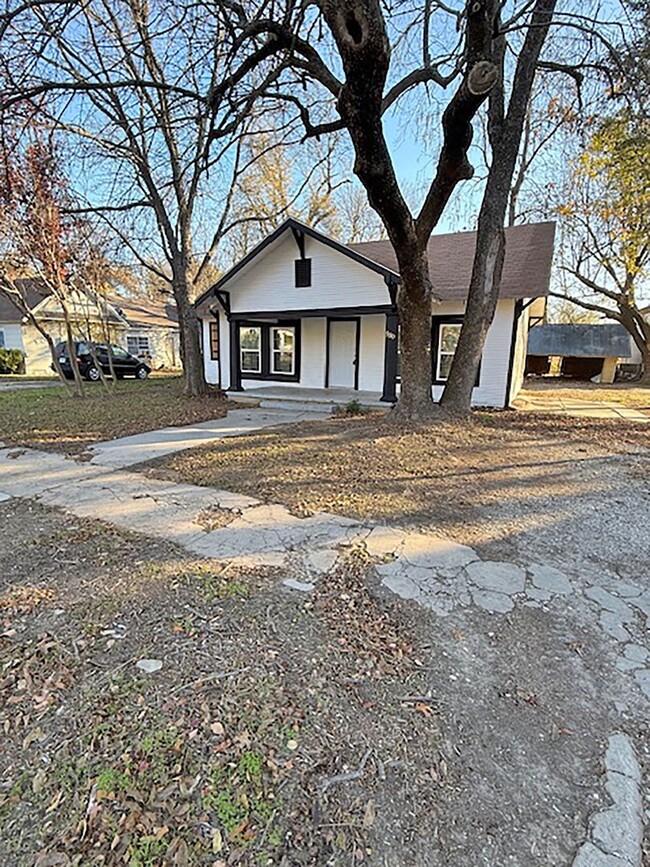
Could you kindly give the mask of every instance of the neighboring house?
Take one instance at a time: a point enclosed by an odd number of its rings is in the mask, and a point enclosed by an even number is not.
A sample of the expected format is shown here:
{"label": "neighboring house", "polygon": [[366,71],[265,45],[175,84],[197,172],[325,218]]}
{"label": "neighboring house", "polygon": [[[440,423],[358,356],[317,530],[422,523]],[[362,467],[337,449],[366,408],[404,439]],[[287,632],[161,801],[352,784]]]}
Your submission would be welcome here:
{"label": "neighboring house", "polygon": [[596,378],[603,383],[612,383],[619,365],[640,363],[640,356],[637,349],[638,359],[635,363],[635,347],[630,335],[623,326],[617,323],[592,324],[544,324],[532,328],[529,335],[526,373],[542,375],[553,372],[563,376],[586,380]]}
{"label": "neighboring house", "polygon": [[[198,299],[195,306],[202,321],[206,380],[229,390],[261,391],[261,387],[281,386],[322,389],[324,399],[364,392],[391,404],[399,394],[399,327],[395,301],[399,277],[394,251],[387,240],[345,246],[290,218],[256,247]],[[504,408],[515,397],[523,381],[529,320],[543,316],[548,292],[554,235],[552,222],[507,228],[506,258],[496,315],[488,333],[473,400],[474,404]],[[432,303],[432,386],[435,399],[439,399],[448,374],[460,331],[471,272],[476,241],[475,232],[433,236],[428,246],[433,291],[442,301]]]}
{"label": "neighboring house", "polygon": [[[69,298],[68,306],[76,338],[91,338],[103,343],[107,338],[136,355],[149,358],[154,369],[175,369],[180,367],[179,330],[175,306],[147,299],[132,299],[117,295],[102,298],[92,293],[79,292]],[[0,347],[18,349],[23,352],[25,372],[29,375],[37,375],[50,372],[51,358],[47,342],[9,297],[0,292]],[[24,298],[32,313],[56,342],[66,339],[65,321],[59,302],[38,280],[24,280],[21,288]]]}

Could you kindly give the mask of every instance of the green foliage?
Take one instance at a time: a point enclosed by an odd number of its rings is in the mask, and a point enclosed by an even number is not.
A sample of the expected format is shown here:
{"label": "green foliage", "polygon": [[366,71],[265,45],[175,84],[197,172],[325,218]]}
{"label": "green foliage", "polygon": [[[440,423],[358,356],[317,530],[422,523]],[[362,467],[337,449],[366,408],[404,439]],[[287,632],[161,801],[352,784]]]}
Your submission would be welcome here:
{"label": "green foliage", "polygon": [[14,349],[0,348],[0,374],[18,374],[22,368],[23,362],[23,353],[18,349]]}
{"label": "green foliage", "polygon": [[113,768],[107,768],[100,771],[96,781],[97,789],[104,792],[118,792],[125,791],[128,787],[130,783],[129,777],[124,773]]}
{"label": "green foliage", "polygon": [[578,162],[576,173],[576,189],[582,192],[581,197],[560,209],[560,214],[589,225],[587,247],[603,265],[620,269],[633,282],[645,272],[650,264],[650,246],[647,241],[650,234],[650,125],[647,120],[635,117],[624,111],[601,122],[596,128]]}
{"label": "green foliage", "polygon": [[139,838],[132,844],[129,854],[130,855],[128,863],[129,867],[158,867],[163,861],[168,845],[167,841],[151,836],[144,836]]}

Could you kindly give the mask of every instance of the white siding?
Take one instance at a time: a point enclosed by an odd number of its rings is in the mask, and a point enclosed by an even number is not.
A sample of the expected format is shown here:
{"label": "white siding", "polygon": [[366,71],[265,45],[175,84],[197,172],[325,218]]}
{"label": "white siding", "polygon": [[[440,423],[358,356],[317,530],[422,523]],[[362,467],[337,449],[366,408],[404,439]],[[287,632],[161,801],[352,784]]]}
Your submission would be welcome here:
{"label": "white siding", "polygon": [[283,311],[381,305],[390,304],[389,293],[383,277],[319,241],[305,235],[305,255],[312,260],[312,286],[303,288],[295,287],[294,261],[300,256],[292,233],[287,232],[270,248],[265,251],[245,269],[231,280],[225,288],[231,293],[232,312]]}
{"label": "white siding", "polygon": [[[498,303],[494,320],[488,332],[482,361],[479,386],[473,390],[473,403],[478,406],[504,407],[505,402],[514,310],[514,300],[503,300]],[[301,361],[299,382],[242,379],[242,386],[245,390],[280,384],[287,387],[323,388],[325,381],[326,351],[326,318],[316,317],[301,320]],[[359,384],[359,390],[382,393],[383,383],[385,316],[378,314],[361,317]],[[230,363],[229,358],[229,327],[224,315],[220,317],[221,383],[223,388],[229,388]],[[208,318],[203,320],[204,338],[204,360],[207,382],[218,383],[218,364],[209,359]],[[463,304],[446,302],[434,308],[434,316],[455,316],[463,313]],[[520,387],[524,368],[515,370],[513,377],[513,390]],[[434,386],[433,391],[436,401],[440,398],[444,386]],[[525,340],[521,339],[519,348],[521,355],[525,355]]]}
{"label": "white siding", "polygon": [[4,337],[4,341],[0,340],[0,347],[8,349],[18,349],[24,352],[24,347],[22,335],[22,327],[20,323],[4,323],[0,322],[0,332],[2,332]]}
{"label": "white siding", "polygon": [[[219,361],[211,359],[210,344],[210,323],[216,321],[212,315],[207,318],[202,319],[202,341],[204,364],[205,377],[207,382],[215,385],[219,385]],[[219,316],[219,350],[221,361],[221,368],[222,374],[221,379],[223,388],[223,378],[224,368],[227,375],[229,368],[228,344],[224,345],[223,339],[224,335],[224,321],[226,334],[228,336],[228,324],[224,316]]]}
{"label": "white siding", "polygon": [[515,347],[511,385],[509,399],[509,404],[514,400],[521,389],[523,385],[526,365],[527,342],[529,327],[529,306],[523,310],[518,322]]}
{"label": "white siding", "polygon": [[359,389],[365,391],[382,392],[383,388],[385,340],[385,329],[386,319],[384,314],[361,317],[361,331],[359,369]]}
{"label": "white siding", "polygon": [[[284,312],[291,317],[291,311],[338,309],[364,306],[387,305],[390,299],[383,277],[315,239],[305,237],[305,255],[312,259],[312,287],[295,288],[294,261],[300,256],[292,234],[287,232],[232,279],[225,288],[229,294],[233,313]],[[480,382],[473,395],[473,404],[500,407],[505,406],[515,301],[509,299],[498,302],[494,321],[488,332],[481,368]],[[385,316],[381,314],[361,316],[359,367],[359,390],[381,393],[383,385]],[[276,382],[289,387],[322,388],[325,382],[326,350],[326,318],[304,318],[301,323],[301,351],[300,380],[294,383]],[[222,312],[220,316],[221,384],[226,389],[230,386],[229,325]],[[212,298],[202,308],[206,379],[213,383],[218,381],[217,364],[209,359],[209,343],[207,306],[217,304]],[[433,316],[463,315],[464,303],[445,302],[434,306]],[[256,389],[276,381],[242,379],[243,389]],[[518,388],[522,374],[518,366],[513,379],[513,389]],[[444,386],[434,386],[434,399],[440,398]],[[524,341],[518,348],[524,354]]]}
{"label": "white siding", "polygon": [[[507,299],[498,302],[494,319],[487,335],[482,359],[479,384],[473,391],[472,402],[477,406],[504,407],[505,401],[515,300]],[[462,315],[464,311],[464,305],[460,303],[445,302],[435,306],[433,312],[435,316]],[[434,399],[439,400],[442,394],[443,385],[433,387]]]}

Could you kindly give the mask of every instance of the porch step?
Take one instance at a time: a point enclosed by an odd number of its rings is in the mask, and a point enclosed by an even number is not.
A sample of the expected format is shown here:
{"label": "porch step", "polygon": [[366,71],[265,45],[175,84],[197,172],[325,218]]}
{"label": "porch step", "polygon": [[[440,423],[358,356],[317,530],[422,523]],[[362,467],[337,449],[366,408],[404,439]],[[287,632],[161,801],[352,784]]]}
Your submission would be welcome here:
{"label": "porch step", "polygon": [[259,401],[259,407],[265,409],[289,410],[295,412],[309,412],[317,414],[329,413],[335,407],[334,403],[325,401],[321,402],[305,402],[298,399],[295,400],[283,398],[264,398]]}

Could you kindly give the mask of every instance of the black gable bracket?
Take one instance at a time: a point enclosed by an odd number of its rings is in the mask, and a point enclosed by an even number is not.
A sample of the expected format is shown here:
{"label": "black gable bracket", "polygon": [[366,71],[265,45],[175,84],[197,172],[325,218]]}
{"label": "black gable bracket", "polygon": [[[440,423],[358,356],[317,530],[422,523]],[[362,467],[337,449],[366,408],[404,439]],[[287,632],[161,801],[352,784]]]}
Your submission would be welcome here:
{"label": "black gable bracket", "polygon": [[291,225],[291,230],[299,250],[301,259],[305,259],[305,237],[304,232],[295,226]]}
{"label": "black gable bracket", "polygon": [[388,288],[392,309],[397,309],[397,294],[399,282],[398,278],[392,275],[385,275],[384,280]]}
{"label": "black gable bracket", "polygon": [[215,287],[214,290],[214,294],[223,310],[225,314],[227,319],[229,320],[231,315],[230,292],[228,291],[220,290]]}

